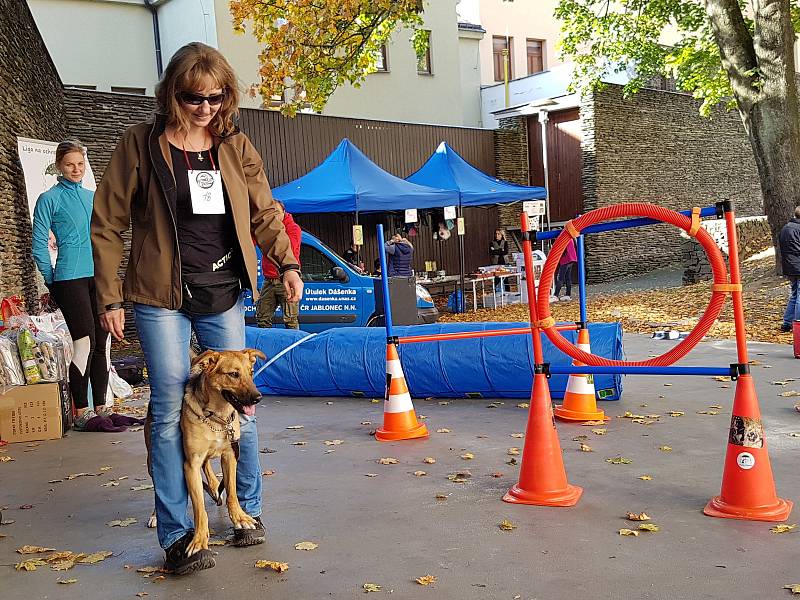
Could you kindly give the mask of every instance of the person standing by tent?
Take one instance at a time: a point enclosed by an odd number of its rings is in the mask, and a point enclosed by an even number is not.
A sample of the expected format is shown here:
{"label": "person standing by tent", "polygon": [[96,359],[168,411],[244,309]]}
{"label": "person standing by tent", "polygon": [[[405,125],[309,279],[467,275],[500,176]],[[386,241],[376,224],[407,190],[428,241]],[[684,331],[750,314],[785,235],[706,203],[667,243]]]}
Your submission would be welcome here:
{"label": "person standing by tent", "polygon": [[779,234],[779,245],[780,249],[783,275],[789,279],[791,288],[788,302],[785,311],[781,328],[781,332],[791,332],[794,321],[800,320],[800,298],[798,298],[798,288],[800,284],[800,206],[795,209],[794,216],[781,230]]}
{"label": "person standing by tent", "polygon": [[[257,304],[256,315],[256,320],[258,328],[272,328],[273,320],[276,306],[280,304],[283,316],[285,328],[299,330],[299,301],[289,301],[277,267],[270,260],[262,260],[262,272],[264,276],[264,281]],[[289,212],[284,212],[283,225],[291,241],[292,251],[299,261],[302,231]],[[276,203],[285,210],[285,206],[280,202]]]}
{"label": "person standing by tent", "polygon": [[[100,326],[96,295],[90,231],[90,222],[93,203],[93,193],[82,186],[85,169],[85,148],[78,140],[66,140],[57,145],[55,165],[61,174],[57,184],[39,196],[36,203],[33,220],[33,258],[53,298],[61,309],[74,345],[73,357],[69,367],[69,383],[77,414],[73,429],[84,431],[88,422],[95,417],[106,417],[110,410],[105,405],[110,366],[107,354],[111,336]],[[48,245],[51,229],[56,240],[59,252],[54,269],[51,263]],[[88,408],[88,389],[91,380],[94,409]]]}
{"label": "person standing by tent", "polygon": [[388,277],[408,277],[413,276],[412,263],[414,250],[413,246],[407,238],[405,232],[397,232],[389,241],[385,243],[384,248],[387,255],[387,273]]}
{"label": "person standing by tent", "polygon": [[[127,128],[112,155],[95,196],[91,232],[100,322],[116,339],[123,339],[125,319],[122,300],[132,301],[140,341],[147,365],[150,387],[152,480],[154,484],[159,543],[166,553],[165,568],[179,576],[215,566],[214,555],[207,549],[192,552],[193,524],[187,510],[188,493],[184,475],[184,451],[180,420],[185,386],[190,374],[190,337],[193,328],[202,348],[218,351],[244,349],[245,333],[242,287],[256,291],[257,269],[253,238],[259,244],[265,260],[275,262],[291,302],[303,296],[303,283],[283,223],[283,211],[272,197],[259,152],[233,122],[238,113],[239,85],[235,72],[218,49],[194,41],[175,51],[156,89],[157,110],[153,120]],[[262,522],[262,483],[255,404],[239,414],[240,434],[236,485],[241,507],[255,522],[255,528],[234,528],[232,546],[247,546],[265,543],[266,532]],[[118,272],[124,253],[123,235],[130,227],[132,241],[124,283]]]}
{"label": "person standing by tent", "polygon": [[[556,278],[554,295],[550,299],[551,302],[571,300],[572,276],[573,269],[577,262],[577,255],[574,240],[570,240],[564,252],[560,258]],[[565,286],[566,291],[566,295],[558,297],[562,286]]]}
{"label": "person standing by tent", "polygon": [[[508,248],[508,243],[505,237],[504,231],[501,229],[495,229],[494,239],[490,242],[489,251],[492,266],[493,265],[503,266],[507,264]],[[500,283],[501,279],[499,277],[495,277],[494,282],[495,292],[500,291]],[[505,289],[508,290],[508,281],[506,281]]]}

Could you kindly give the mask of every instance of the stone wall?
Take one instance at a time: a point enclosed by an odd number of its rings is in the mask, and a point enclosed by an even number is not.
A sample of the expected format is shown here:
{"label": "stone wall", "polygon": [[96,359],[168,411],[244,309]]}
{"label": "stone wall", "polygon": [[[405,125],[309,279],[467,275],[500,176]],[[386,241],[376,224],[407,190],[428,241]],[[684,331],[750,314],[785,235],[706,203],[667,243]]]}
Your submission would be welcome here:
{"label": "stone wall", "polygon": [[68,118],[70,135],[82,140],[87,147],[92,167],[99,184],[110,157],[122,134],[128,127],[148,120],[152,115],[156,107],[155,98],[138,95],[92,91],[68,88],[64,92],[66,111]]}
{"label": "stone wall", "polygon": [[[529,186],[529,147],[527,121],[525,116],[516,116],[499,119],[499,129],[494,130],[495,144],[496,177],[500,179],[521,185]],[[500,205],[498,217],[500,227],[513,230],[518,230],[521,207],[519,203]]]}
{"label": "stone wall", "polygon": [[[771,247],[772,243],[771,233],[766,216],[736,218],[736,227],[740,262]],[[692,284],[697,282],[712,279],[712,274],[710,264],[703,248],[695,239],[682,232],[681,237],[681,251],[684,270],[682,279],[684,285]],[[727,262],[728,250],[728,243],[726,225],[724,220],[707,220],[702,222],[702,227],[707,230],[723,253]]]}
{"label": "stone wall", "polygon": [[[621,86],[609,85],[606,89],[585,100],[580,108],[585,136],[582,143],[584,208],[589,210],[622,202],[649,202],[675,209],[709,206],[724,198],[734,200],[738,216],[762,215],[762,197],[751,148],[738,115],[735,111],[716,110],[710,119],[700,117],[697,102],[690,96],[664,91],[645,89],[628,99],[623,98]],[[587,278],[592,282],[639,274],[680,262],[682,254],[680,233],[673,226],[659,225],[587,237]]]}
{"label": "stone wall", "polygon": [[39,34],[26,2],[18,0],[0,0],[0,46],[3,50],[3,66],[0,70],[0,101],[5,109],[0,112],[0,144],[4,150],[0,154],[0,296],[20,294],[25,300],[32,310],[38,295],[35,266],[31,256],[32,229],[22,167],[17,154],[17,137],[59,141],[66,137],[62,84],[49,54]]}

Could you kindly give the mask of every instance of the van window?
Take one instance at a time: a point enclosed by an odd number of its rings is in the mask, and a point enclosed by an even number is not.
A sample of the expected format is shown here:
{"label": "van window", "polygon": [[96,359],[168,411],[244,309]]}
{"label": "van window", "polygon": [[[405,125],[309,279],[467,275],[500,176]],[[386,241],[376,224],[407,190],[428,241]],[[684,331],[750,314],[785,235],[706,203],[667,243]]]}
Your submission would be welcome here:
{"label": "van window", "polygon": [[315,248],[306,244],[301,244],[300,258],[302,273],[302,279],[307,282],[316,282],[335,281],[332,270],[336,265],[332,260]]}

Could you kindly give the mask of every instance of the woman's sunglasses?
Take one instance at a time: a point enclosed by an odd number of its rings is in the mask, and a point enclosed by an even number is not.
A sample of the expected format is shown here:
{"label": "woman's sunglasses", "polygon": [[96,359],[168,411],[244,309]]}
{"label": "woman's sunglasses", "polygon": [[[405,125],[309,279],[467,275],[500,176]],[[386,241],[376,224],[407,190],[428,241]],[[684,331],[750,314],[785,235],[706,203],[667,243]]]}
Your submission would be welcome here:
{"label": "woman's sunglasses", "polygon": [[214,106],[220,105],[225,100],[225,92],[209,96],[205,96],[189,92],[183,91],[178,94],[178,98],[184,103],[189,105],[198,106],[207,101],[209,105]]}

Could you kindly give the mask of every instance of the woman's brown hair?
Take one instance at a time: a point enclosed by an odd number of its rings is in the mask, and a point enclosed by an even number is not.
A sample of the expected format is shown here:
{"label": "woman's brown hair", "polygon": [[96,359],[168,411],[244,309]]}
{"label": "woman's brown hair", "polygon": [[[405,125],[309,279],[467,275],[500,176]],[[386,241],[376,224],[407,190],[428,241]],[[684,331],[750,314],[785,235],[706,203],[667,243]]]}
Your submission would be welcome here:
{"label": "woman's brown hair", "polygon": [[56,149],[56,156],[55,163],[56,165],[60,164],[66,155],[72,152],[79,152],[85,156],[85,148],[79,140],[75,139],[71,139],[69,140],[65,140],[59,143]]}
{"label": "woman's brown hair", "polygon": [[225,97],[219,109],[210,123],[209,128],[214,135],[221,137],[231,134],[235,129],[234,119],[238,116],[239,94],[235,72],[223,55],[216,49],[199,42],[192,42],[179,49],[173,56],[155,90],[155,94],[158,106],[158,112],[167,116],[168,125],[173,125],[181,132],[188,132],[189,123],[178,96],[181,92],[193,92],[205,86],[209,80],[224,91]]}

